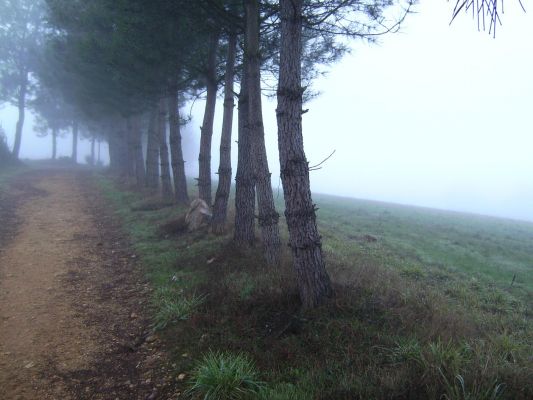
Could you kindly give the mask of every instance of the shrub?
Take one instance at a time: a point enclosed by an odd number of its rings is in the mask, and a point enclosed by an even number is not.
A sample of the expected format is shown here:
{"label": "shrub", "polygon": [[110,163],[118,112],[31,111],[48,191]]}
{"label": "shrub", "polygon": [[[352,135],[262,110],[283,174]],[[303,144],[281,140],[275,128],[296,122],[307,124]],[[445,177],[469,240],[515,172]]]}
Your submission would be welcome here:
{"label": "shrub", "polygon": [[258,373],[252,361],[245,355],[241,353],[236,355],[228,352],[210,352],[202,359],[193,372],[191,382],[192,386],[188,391],[195,398],[201,398],[205,400],[240,400],[256,398],[259,392],[265,388],[265,384],[259,380]]}

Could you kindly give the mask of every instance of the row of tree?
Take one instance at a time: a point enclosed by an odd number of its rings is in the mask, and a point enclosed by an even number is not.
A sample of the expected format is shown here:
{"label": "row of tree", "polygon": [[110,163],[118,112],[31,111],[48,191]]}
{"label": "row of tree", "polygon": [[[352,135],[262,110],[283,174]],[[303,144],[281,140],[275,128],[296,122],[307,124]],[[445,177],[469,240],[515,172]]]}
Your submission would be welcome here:
{"label": "row of tree", "polygon": [[[205,110],[200,136],[198,183],[199,197],[213,208],[212,228],[215,233],[225,233],[232,173],[231,166],[232,126],[235,96],[238,100],[238,157],[236,177],[234,240],[241,245],[250,246],[256,243],[255,228],[257,222],[266,261],[270,265],[277,265],[281,259],[280,218],[275,206],[265,144],[262,105],[262,82],[276,87],[279,154],[290,246],[303,305],[311,308],[332,294],[331,284],[325,267],[309,180],[309,168],[303,148],[302,117],[306,88],[320,71],[320,66],[334,61],[347,51],[346,42],[339,37],[364,37],[371,40],[374,35],[384,33],[385,20],[382,12],[396,2],[389,0],[268,1],[250,0],[201,0],[193,2],[176,0],[93,0],[47,0],[45,4],[38,1],[20,0],[7,2],[20,5],[21,14],[13,17],[20,25],[19,37],[30,37],[22,53],[12,52],[26,68],[13,68],[9,82],[18,87],[18,106],[22,114],[28,92],[33,91],[33,106],[53,135],[70,124],[76,133],[79,125],[104,135],[109,145],[111,169],[122,175],[134,178],[138,186],[185,204],[189,199],[182,147],[180,105],[201,93],[205,93]],[[216,194],[213,202],[211,153],[215,106],[220,88],[223,88],[224,110]],[[18,125],[14,152],[19,152],[21,129]]]}
{"label": "row of tree", "polygon": [[[303,102],[314,94],[308,88],[323,66],[339,59],[348,49],[347,38],[361,38],[372,41],[376,36],[395,31],[413,6],[414,0],[164,0],[0,0],[0,74],[3,99],[11,99],[19,110],[13,153],[19,155],[24,115],[28,101],[40,118],[42,129],[55,135],[70,126],[75,137],[79,129],[108,141],[111,170],[136,180],[138,187],[187,204],[189,199],[180,131],[185,120],[179,114],[184,103],[205,94],[205,110],[200,134],[199,169],[197,178],[199,197],[213,208],[212,231],[219,234],[226,231],[232,174],[231,161],[232,124],[236,98],[238,105],[238,147],[236,180],[234,241],[243,246],[255,245],[257,221],[266,260],[271,266],[280,263],[281,245],[278,213],[275,207],[266,149],[262,107],[262,85],[276,88],[279,159],[290,245],[302,303],[306,307],[314,307],[332,294],[331,282],[326,271],[310,188],[308,163],[304,151],[302,126]],[[224,106],[217,188],[213,199],[211,154],[215,105],[221,91]],[[388,21],[383,12],[392,7],[400,7],[399,19]]]}

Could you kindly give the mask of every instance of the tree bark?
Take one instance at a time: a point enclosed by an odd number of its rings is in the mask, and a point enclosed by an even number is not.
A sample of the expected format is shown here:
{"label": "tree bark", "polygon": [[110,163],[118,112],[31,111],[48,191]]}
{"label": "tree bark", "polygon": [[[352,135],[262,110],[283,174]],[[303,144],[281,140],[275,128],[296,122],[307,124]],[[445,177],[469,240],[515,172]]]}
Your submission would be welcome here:
{"label": "tree bark", "polygon": [[79,128],[77,120],[73,122],[72,131],[72,162],[77,165],[77,159],[78,139]]}
{"label": "tree bark", "polygon": [[135,173],[136,184],[138,188],[142,188],[144,185],[146,177],[145,170],[142,143],[141,120],[140,122],[141,116],[137,115],[138,116],[131,117],[131,129],[130,131],[132,147],[134,169]]}
{"label": "tree bark", "polygon": [[271,174],[269,170],[265,142],[265,136],[262,113],[261,86],[261,77],[260,73],[261,63],[261,58],[259,46],[259,38],[260,34],[259,27],[259,0],[247,0],[246,7],[246,24],[245,55],[247,62],[249,80],[248,84],[249,96],[249,127],[252,140],[253,167],[258,203],[258,220],[261,233],[265,256],[267,263],[271,265],[279,264],[281,257],[281,244],[278,225],[279,215],[275,209],[273,193],[271,182]]}
{"label": "tree bark", "polygon": [[129,135],[126,118],[118,117],[115,122],[116,126],[113,133],[115,138],[117,147],[118,165],[118,171],[121,177],[131,178],[133,174],[131,167],[131,161],[129,145],[128,140]]}
{"label": "tree bark", "polygon": [[57,130],[58,129],[54,128],[52,130],[52,160],[56,160],[57,156]]}
{"label": "tree bark", "polygon": [[94,166],[96,161],[95,160],[95,145],[96,139],[93,137],[91,141],[91,146],[90,161],[90,165],[93,166]]}
{"label": "tree bark", "polygon": [[126,119],[126,134],[127,156],[127,174],[130,179],[136,178],[136,169],[135,146],[135,134],[133,124],[133,119],[134,118],[130,117]]}
{"label": "tree bark", "polygon": [[99,166],[102,162],[101,161],[101,139],[98,139],[98,144],[97,159],[97,163]]}
{"label": "tree bark", "polygon": [[109,155],[109,169],[114,172],[116,172],[117,168],[117,157],[116,144],[114,140],[113,141],[113,136],[109,134],[107,134],[108,149]]}
{"label": "tree bark", "polygon": [[286,208],[285,214],[288,227],[295,271],[297,276],[301,300],[304,307],[309,308],[317,306],[332,294],[331,282],[326,270],[322,252],[321,241],[316,222],[316,208],[312,201],[309,177],[309,170],[303,146],[302,117],[302,97],[304,90],[301,85],[302,21],[302,0],[280,0],[281,12],[281,30],[280,67],[277,96],[278,100],[277,113],[279,151],[280,155],[280,168]]}
{"label": "tree bark", "polygon": [[226,64],[225,84],[224,109],[221,138],[220,151],[220,160],[218,172],[219,180],[213,208],[212,227],[213,233],[218,234],[224,233],[227,220],[227,210],[230,191],[232,170],[231,165],[231,142],[233,118],[233,111],[235,106],[234,97],[234,88],[235,66],[237,37],[236,33],[231,33],[228,42],[228,50]]}
{"label": "tree bark", "polygon": [[244,65],[240,91],[238,101],[238,161],[236,175],[235,212],[235,223],[234,240],[238,245],[251,246],[255,243],[255,234],[254,232],[255,222],[254,212],[255,208],[255,186],[252,165],[251,144],[250,132],[248,124],[248,87],[246,73],[246,65]]}
{"label": "tree bark", "polygon": [[159,135],[160,156],[161,168],[162,195],[165,200],[169,200],[173,198],[173,192],[170,174],[169,155],[167,141],[166,107],[164,99],[162,98],[159,103],[158,112],[158,123],[157,123]]}
{"label": "tree bark", "polygon": [[23,128],[25,120],[26,97],[27,93],[28,77],[28,72],[24,71],[21,75],[21,81],[19,93],[18,98],[18,112],[19,114],[16,126],[14,145],[12,153],[15,158],[18,159],[21,145]]}
{"label": "tree bark", "polygon": [[156,106],[150,113],[149,121],[147,150],[146,161],[146,186],[151,192],[156,192],[159,186],[159,141],[157,127],[158,112]]}
{"label": "tree bark", "polygon": [[110,159],[110,169],[116,174],[123,178],[129,176],[128,139],[127,141],[128,136],[125,122],[122,118],[118,117],[112,121],[111,127],[111,131],[109,132],[108,139]]}
{"label": "tree bark", "polygon": [[189,200],[185,170],[185,162],[183,157],[182,142],[178,101],[178,94],[176,90],[171,90],[167,100],[169,119],[169,127],[170,135],[169,139],[170,143],[171,160],[174,183],[174,193],[175,201],[179,204],[189,204]]}
{"label": "tree bark", "polygon": [[207,68],[206,79],[207,95],[203,123],[201,129],[201,134],[199,158],[199,175],[198,179],[199,197],[205,201],[210,206],[212,205],[211,172],[211,146],[213,131],[213,125],[215,112],[217,88],[216,65],[216,55],[218,47],[219,37],[219,33],[212,33],[209,43]]}

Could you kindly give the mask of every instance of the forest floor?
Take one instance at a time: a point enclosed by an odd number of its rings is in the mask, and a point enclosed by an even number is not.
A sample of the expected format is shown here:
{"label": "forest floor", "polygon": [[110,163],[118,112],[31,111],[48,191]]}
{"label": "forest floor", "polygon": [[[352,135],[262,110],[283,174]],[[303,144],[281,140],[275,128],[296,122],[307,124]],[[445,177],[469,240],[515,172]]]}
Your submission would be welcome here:
{"label": "forest floor", "polygon": [[160,349],[160,342],[152,332],[146,310],[150,289],[136,265],[136,258],[120,230],[102,206],[98,192],[93,190],[89,172],[60,170],[43,172],[25,171],[0,188],[0,389],[3,399],[154,399],[175,397],[169,388],[172,379],[165,367],[166,356]]}

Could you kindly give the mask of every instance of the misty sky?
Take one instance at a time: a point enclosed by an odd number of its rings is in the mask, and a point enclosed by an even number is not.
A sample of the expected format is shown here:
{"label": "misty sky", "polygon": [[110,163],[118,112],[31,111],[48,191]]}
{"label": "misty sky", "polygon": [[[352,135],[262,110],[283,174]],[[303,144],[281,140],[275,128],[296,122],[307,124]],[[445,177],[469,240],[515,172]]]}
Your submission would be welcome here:
{"label": "misty sky", "polygon": [[[347,196],[533,220],[533,122],[531,118],[533,101],[533,1],[522,1],[530,13],[524,14],[514,1],[505,2],[506,12],[495,39],[477,30],[471,17],[463,15],[449,27],[452,3],[444,0],[422,0],[415,14],[407,19],[401,33],[381,38],[379,46],[354,41],[352,54],[330,67],[328,74],[313,86],[323,94],[305,106],[311,110],[304,115],[305,148],[311,164],[318,163],[336,149],[335,155],[311,175],[313,191]],[[202,120],[203,102],[196,102],[192,112],[193,120],[183,133],[189,175],[196,176],[199,129]],[[264,100],[264,112],[267,144],[274,187],[279,183],[275,100]],[[42,158],[50,156],[50,138],[34,138],[29,117],[20,157]],[[10,146],[17,117],[12,108],[4,107],[0,112],[0,121],[7,132]],[[220,100],[217,107],[217,121],[213,144],[213,171],[217,170],[222,104]],[[60,141],[59,155],[70,155],[69,138]],[[80,161],[89,150],[86,142],[81,147]]]}

